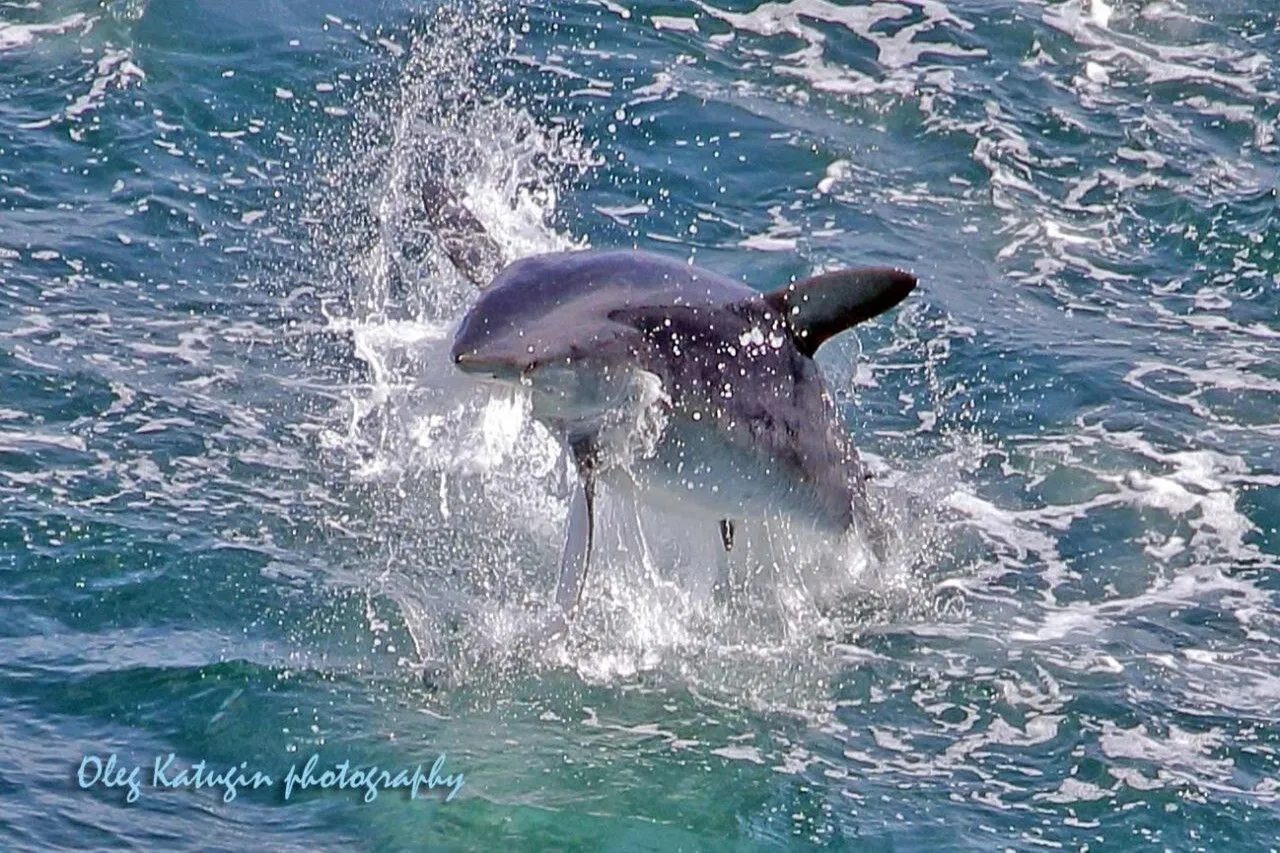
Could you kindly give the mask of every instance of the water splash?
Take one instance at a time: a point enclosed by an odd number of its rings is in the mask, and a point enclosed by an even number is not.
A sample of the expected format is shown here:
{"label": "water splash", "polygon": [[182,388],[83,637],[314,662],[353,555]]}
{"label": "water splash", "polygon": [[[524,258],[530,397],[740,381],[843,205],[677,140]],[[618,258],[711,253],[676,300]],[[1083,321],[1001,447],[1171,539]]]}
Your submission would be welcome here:
{"label": "water splash", "polygon": [[[457,679],[502,678],[512,667],[567,666],[589,680],[624,679],[666,663],[690,678],[743,698],[771,683],[820,685],[835,658],[814,649],[840,638],[853,599],[919,597],[911,565],[921,554],[903,552],[892,567],[872,570],[859,544],[821,542],[779,523],[746,529],[727,566],[714,533],[645,505],[624,485],[604,489],[600,502],[600,530],[588,604],[566,642],[547,648],[545,625],[572,472],[557,442],[530,417],[528,399],[516,392],[492,393],[459,377],[447,358],[447,335],[472,293],[421,225],[424,179],[445,177],[510,258],[578,244],[552,225],[562,187],[600,161],[572,127],[541,125],[523,109],[517,92],[494,98],[504,46],[469,17],[441,11],[424,34],[411,40],[389,96],[372,102],[337,152],[326,153],[322,201],[310,217],[324,272],[336,285],[326,303],[327,333],[345,338],[368,379],[347,389],[322,442],[349,469],[360,503],[342,529],[357,525],[378,544],[368,565],[345,579],[399,601],[422,658],[445,662]],[[637,453],[663,426],[640,392],[629,429]],[[726,658],[746,653],[755,665],[726,667]]]}

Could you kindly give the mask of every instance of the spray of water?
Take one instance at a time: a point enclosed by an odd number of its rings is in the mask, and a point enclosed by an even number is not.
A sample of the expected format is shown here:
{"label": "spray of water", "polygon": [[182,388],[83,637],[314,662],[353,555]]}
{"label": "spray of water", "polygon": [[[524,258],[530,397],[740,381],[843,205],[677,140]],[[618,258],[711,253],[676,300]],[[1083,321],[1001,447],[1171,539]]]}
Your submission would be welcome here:
{"label": "spray of water", "polygon": [[[502,87],[502,57],[511,45],[494,37],[492,4],[480,14],[434,13],[395,70],[394,85],[384,84],[363,101],[364,116],[324,160],[312,242],[335,292],[325,306],[329,332],[345,339],[364,370],[336,404],[323,445],[350,478],[342,533],[368,542],[368,557],[342,579],[397,601],[422,659],[469,683],[532,667],[565,667],[590,680],[610,681],[664,666],[701,688],[794,708],[796,685],[819,686],[835,663],[828,647],[845,639],[851,627],[919,603],[921,585],[913,572],[929,542],[902,543],[889,566],[873,566],[858,542],[823,542],[780,523],[744,525],[730,559],[721,554],[717,532],[645,504],[622,476],[604,488],[599,501],[599,533],[585,606],[567,639],[548,644],[545,635],[572,472],[559,443],[530,417],[529,401],[518,393],[477,387],[454,370],[446,355],[453,325],[475,291],[456,273],[424,223],[430,180],[453,186],[510,259],[580,243],[552,226],[561,189],[593,167],[596,154],[570,127],[544,125],[522,107],[520,93]],[[636,453],[662,424],[642,401],[635,411]],[[885,511],[920,513],[920,508],[894,499]]]}

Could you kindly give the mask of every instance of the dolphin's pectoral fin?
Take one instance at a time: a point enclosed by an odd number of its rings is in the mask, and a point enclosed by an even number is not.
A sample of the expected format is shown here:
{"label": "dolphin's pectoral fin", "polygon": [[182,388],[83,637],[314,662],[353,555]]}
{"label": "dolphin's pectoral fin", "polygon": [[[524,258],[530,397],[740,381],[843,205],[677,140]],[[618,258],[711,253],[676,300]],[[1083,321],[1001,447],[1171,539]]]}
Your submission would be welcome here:
{"label": "dolphin's pectoral fin", "polygon": [[850,327],[881,314],[897,305],[917,286],[917,278],[912,274],[891,268],[854,268],[826,273],[788,285],[765,295],[764,299],[789,325],[796,344],[802,353],[811,357],[826,340]]}
{"label": "dolphin's pectoral fin", "polygon": [[593,516],[594,490],[592,481],[586,480],[574,492],[569,511],[568,525],[562,554],[559,580],[556,595],[556,602],[560,609],[570,616],[576,613],[585,583],[593,536]]}
{"label": "dolphin's pectoral fin", "polygon": [[719,530],[722,543],[725,552],[731,552],[734,544],[735,527],[733,521],[729,519],[721,519],[719,522]]}
{"label": "dolphin's pectoral fin", "polygon": [[594,479],[591,449],[585,445],[575,444],[572,448],[579,474],[579,487],[574,490],[569,510],[568,521],[555,602],[567,618],[572,618],[579,606],[589,564],[594,534]]}

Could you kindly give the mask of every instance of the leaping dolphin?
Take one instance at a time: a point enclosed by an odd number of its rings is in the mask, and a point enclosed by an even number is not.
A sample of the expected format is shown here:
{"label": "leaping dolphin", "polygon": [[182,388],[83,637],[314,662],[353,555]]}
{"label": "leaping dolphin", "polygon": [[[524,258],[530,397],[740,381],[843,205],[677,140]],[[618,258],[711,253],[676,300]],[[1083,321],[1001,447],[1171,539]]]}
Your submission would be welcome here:
{"label": "leaping dolphin", "polygon": [[671,497],[718,523],[724,549],[732,549],[736,520],[784,516],[803,519],[821,530],[841,534],[858,529],[878,551],[881,534],[867,502],[867,474],[812,356],[831,336],[893,308],[917,286],[915,275],[892,268],[860,268],[829,272],[764,293],[705,269],[641,251],[580,251],[545,254],[518,260],[502,269],[467,312],[456,331],[450,356],[465,373],[531,389],[533,416],[561,438],[576,464],[578,482],[571,504],[556,598],[566,620],[573,617],[581,599],[593,543],[595,482],[606,471],[624,469],[642,490],[658,498]]}

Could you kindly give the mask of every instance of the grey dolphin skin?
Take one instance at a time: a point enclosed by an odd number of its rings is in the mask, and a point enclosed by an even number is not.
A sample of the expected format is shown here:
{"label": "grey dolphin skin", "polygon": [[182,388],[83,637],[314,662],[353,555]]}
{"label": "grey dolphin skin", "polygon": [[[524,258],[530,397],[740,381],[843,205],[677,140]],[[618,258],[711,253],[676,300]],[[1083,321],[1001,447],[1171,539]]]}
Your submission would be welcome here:
{"label": "grey dolphin skin", "polygon": [[786,516],[838,536],[855,529],[879,552],[882,534],[867,502],[866,473],[812,355],[827,339],[898,304],[917,286],[914,275],[891,268],[860,268],[826,273],[767,293],[687,263],[640,251],[578,251],[522,258],[501,270],[458,325],[450,354],[460,369],[478,377],[526,387],[532,392],[533,416],[561,438],[576,464],[579,482],[572,500],[556,599],[566,621],[579,606],[593,542],[595,485],[602,475],[619,472],[649,496],[676,501],[682,512],[701,514],[717,526],[725,550],[732,549],[735,525],[740,520]]}

